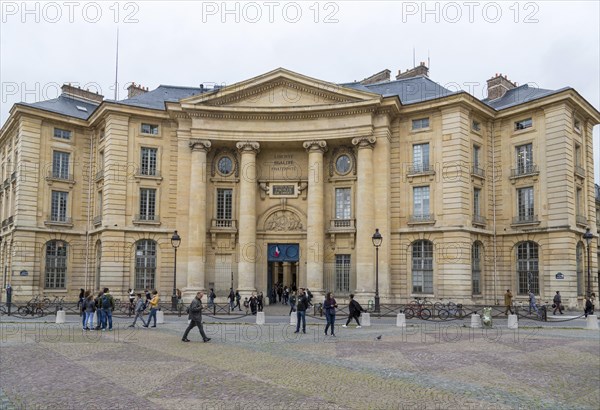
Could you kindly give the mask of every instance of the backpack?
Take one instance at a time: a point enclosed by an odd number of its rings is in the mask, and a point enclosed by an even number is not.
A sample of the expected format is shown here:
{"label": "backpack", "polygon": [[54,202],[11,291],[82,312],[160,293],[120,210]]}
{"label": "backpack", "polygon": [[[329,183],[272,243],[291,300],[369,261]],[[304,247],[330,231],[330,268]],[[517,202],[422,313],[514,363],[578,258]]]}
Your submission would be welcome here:
{"label": "backpack", "polygon": [[101,301],[103,310],[104,309],[110,309],[111,307],[110,299],[108,295],[104,294],[106,295],[103,295]]}

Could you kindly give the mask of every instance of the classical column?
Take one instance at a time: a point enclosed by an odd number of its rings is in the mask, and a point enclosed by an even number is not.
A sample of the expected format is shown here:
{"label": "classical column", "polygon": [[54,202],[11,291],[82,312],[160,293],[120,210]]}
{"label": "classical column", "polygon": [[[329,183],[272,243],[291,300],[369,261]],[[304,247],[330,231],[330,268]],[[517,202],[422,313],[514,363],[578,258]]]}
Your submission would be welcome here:
{"label": "classical column", "polygon": [[239,226],[238,231],[239,243],[238,282],[238,288],[242,296],[248,296],[256,290],[255,283],[257,250],[256,239],[256,194],[257,190],[256,159],[260,146],[258,142],[243,141],[236,144],[241,156],[240,164],[241,168],[239,210]]}
{"label": "classical column", "polygon": [[283,282],[284,286],[290,286],[291,284],[291,266],[290,262],[283,262]]}
{"label": "classical column", "polygon": [[211,142],[207,140],[192,139],[189,143],[192,152],[191,157],[191,168],[189,202],[188,237],[186,241],[188,244],[188,264],[187,285],[185,290],[186,296],[193,296],[196,292],[205,288],[205,273],[206,225],[206,198],[207,154],[211,146]]}
{"label": "classical column", "polygon": [[307,250],[306,259],[307,263],[306,268],[306,285],[316,297],[323,293],[323,270],[325,236],[324,217],[324,178],[323,155],[327,148],[326,141],[322,140],[304,142],[303,147],[308,151],[308,188],[307,211],[307,237],[306,244]]}
{"label": "classical column", "polygon": [[375,257],[375,252],[371,237],[375,231],[374,221],[375,219],[374,209],[373,170],[373,150],[376,139],[373,135],[364,137],[357,137],[352,140],[353,145],[357,146],[357,177],[356,210],[355,214],[356,218],[356,293],[366,293],[368,297],[374,296],[375,284],[375,273],[374,269]]}

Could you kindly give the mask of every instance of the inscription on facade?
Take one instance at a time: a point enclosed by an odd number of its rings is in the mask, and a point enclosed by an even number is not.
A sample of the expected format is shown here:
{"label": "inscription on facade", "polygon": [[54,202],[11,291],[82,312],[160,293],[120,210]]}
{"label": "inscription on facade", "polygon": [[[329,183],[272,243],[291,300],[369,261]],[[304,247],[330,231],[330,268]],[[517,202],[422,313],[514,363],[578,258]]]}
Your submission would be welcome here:
{"label": "inscription on facade", "polygon": [[295,196],[295,185],[273,185],[272,188],[272,196]]}

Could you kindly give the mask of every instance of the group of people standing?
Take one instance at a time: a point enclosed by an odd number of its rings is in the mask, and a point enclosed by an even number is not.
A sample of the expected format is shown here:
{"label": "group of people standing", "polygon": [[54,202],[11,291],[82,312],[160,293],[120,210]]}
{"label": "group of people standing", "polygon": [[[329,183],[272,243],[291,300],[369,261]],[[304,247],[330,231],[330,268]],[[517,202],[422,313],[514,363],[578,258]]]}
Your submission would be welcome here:
{"label": "group of people standing", "polygon": [[[115,300],[110,293],[109,288],[105,287],[95,298],[90,290],[80,289],[78,305],[82,318],[82,329],[86,331],[100,330],[105,331],[112,331],[113,327],[112,315],[115,308]],[[144,327],[149,327],[150,321],[154,320],[152,327],[156,327],[156,316],[160,299],[156,290],[150,292],[147,288],[145,291],[145,301],[141,293],[137,293],[137,300],[133,309],[135,315],[134,322],[128,327],[135,327],[138,317],[142,322]],[[145,311],[149,306],[150,312],[146,322],[143,317]],[[129,293],[130,305],[133,306],[132,291],[130,288]],[[93,325],[94,313],[97,317],[95,328]]]}

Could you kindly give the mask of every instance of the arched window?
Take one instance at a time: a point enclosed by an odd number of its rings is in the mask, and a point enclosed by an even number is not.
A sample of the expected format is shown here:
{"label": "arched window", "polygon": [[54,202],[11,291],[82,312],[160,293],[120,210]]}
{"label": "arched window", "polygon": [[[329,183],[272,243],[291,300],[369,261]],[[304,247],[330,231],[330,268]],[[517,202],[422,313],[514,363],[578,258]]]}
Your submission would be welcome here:
{"label": "arched window", "polygon": [[577,296],[584,296],[584,288],[585,288],[584,284],[583,263],[584,247],[582,242],[578,242],[576,249],[576,267],[577,289]]}
{"label": "arched window", "polygon": [[413,243],[412,250],[412,292],[416,293],[433,294],[433,243],[427,240],[421,240]]}
{"label": "arched window", "polygon": [[67,260],[67,243],[59,240],[52,240],[46,243],[45,250],[46,254],[45,259],[45,288],[54,289],[59,288],[57,289],[65,288],[66,284]]}
{"label": "arched window", "polygon": [[472,295],[481,295],[481,277],[483,253],[483,247],[481,242],[477,241],[472,244]]}
{"label": "arched window", "polygon": [[136,247],[135,280],[135,289],[155,289],[156,263],[156,242],[152,240],[141,240],[136,243]]}
{"label": "arched window", "polygon": [[517,265],[518,287],[518,294],[528,294],[528,290],[532,290],[535,295],[539,294],[539,265],[538,246],[534,241],[521,242],[517,247]]}

